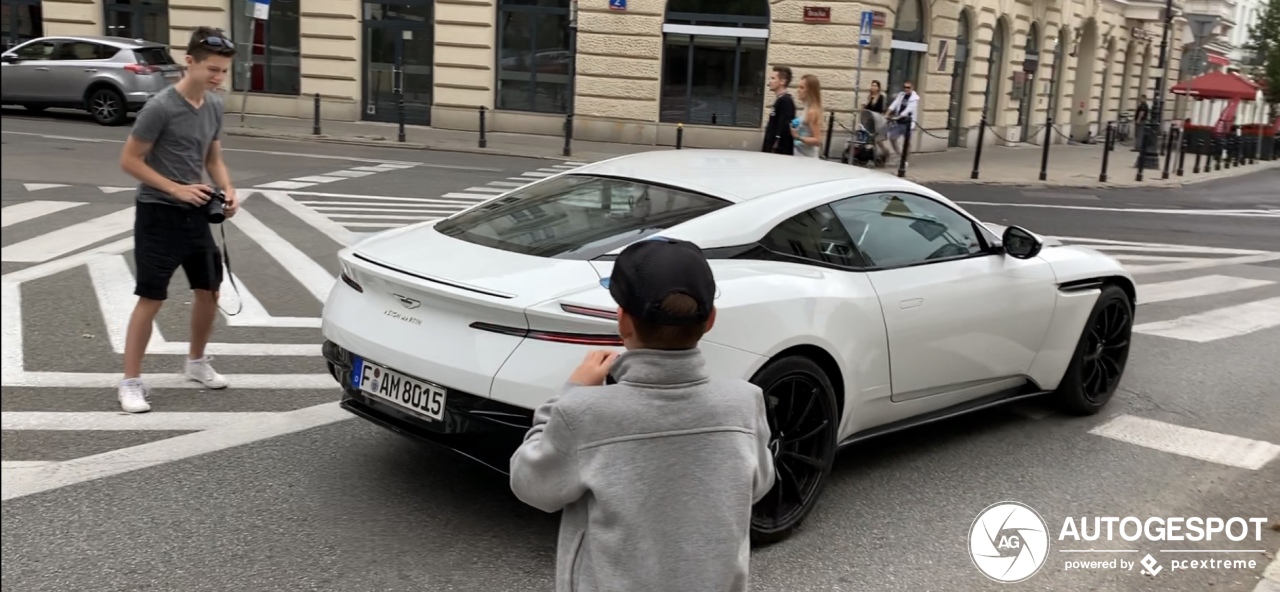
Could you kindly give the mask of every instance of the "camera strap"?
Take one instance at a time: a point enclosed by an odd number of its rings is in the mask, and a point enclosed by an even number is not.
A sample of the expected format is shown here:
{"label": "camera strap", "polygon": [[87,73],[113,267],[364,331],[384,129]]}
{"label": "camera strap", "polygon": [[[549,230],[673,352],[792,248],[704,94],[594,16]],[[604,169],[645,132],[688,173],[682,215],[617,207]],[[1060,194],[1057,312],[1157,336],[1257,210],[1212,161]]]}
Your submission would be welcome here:
{"label": "camera strap", "polygon": [[234,277],[231,273],[231,269],[228,246],[225,231],[225,223],[218,224],[221,236],[221,249],[224,265],[224,269],[227,277],[230,281],[237,297],[239,308],[233,313],[223,309],[219,303],[217,308],[229,316],[235,316],[241,312],[244,304]]}

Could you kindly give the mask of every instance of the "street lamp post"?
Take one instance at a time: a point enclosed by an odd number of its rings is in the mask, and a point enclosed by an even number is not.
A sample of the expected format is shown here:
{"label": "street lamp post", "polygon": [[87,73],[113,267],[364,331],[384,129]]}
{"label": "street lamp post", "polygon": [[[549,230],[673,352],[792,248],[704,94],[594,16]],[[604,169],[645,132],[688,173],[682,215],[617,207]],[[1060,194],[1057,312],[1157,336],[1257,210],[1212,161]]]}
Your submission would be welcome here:
{"label": "street lamp post", "polygon": [[1165,98],[1169,63],[1168,56],[1168,47],[1173,18],[1173,0],[1166,0],[1164,11],[1164,25],[1160,47],[1158,67],[1162,72],[1156,84],[1155,110],[1152,116],[1148,120],[1147,132],[1142,135],[1139,156],[1139,163],[1134,164],[1144,169],[1149,169],[1153,170],[1159,166],[1159,134],[1163,121]]}

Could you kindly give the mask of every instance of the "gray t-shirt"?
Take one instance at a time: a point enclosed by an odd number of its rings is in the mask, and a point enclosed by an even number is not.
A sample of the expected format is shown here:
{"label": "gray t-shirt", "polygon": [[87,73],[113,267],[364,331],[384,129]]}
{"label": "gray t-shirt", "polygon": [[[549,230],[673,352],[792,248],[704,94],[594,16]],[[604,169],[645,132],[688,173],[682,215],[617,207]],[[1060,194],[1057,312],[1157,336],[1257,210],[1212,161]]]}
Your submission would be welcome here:
{"label": "gray t-shirt", "polygon": [[[222,96],[206,91],[204,103],[197,109],[171,84],[147,102],[136,118],[131,134],[139,140],[154,144],[144,162],[159,174],[178,183],[191,184],[204,182],[205,158],[212,142],[220,137],[225,106]],[[157,189],[144,184],[138,184],[137,202],[190,206]]]}

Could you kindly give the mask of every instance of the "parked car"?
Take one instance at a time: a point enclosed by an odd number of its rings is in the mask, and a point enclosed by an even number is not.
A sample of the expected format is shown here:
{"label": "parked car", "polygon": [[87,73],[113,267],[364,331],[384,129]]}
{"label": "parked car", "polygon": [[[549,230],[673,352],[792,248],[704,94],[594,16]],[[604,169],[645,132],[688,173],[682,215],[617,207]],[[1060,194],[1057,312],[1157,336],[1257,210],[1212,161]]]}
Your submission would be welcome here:
{"label": "parked car", "polygon": [[700,344],[710,375],[750,380],[764,390],[778,474],[775,487],[754,509],[752,538],[762,543],[782,539],[800,523],[816,504],[839,448],[876,436],[1027,398],[1041,396],[1073,414],[1095,414],[1109,402],[1125,371],[1135,310],[1135,281],[1114,258],[1087,247],[1065,245],[1022,228],[986,224],[935,190],[879,171],[812,159],[742,151],[685,150],[645,152],[590,164],[527,185],[446,218],[383,232],[339,252],[341,273],[324,306],[322,332],[329,371],[342,387],[341,407],[376,424],[447,447],[504,472],[537,407],[555,395],[589,349],[621,349],[614,302],[607,287],[614,259],[629,243],[659,236],[687,240],[702,247],[717,280],[717,322]]}
{"label": "parked car", "polygon": [[0,66],[2,94],[0,102],[6,105],[21,105],[32,111],[40,111],[50,107],[87,110],[98,123],[105,125],[125,124],[128,114],[139,110],[156,93],[180,79],[184,68],[172,58],[166,45],[139,39],[98,36],[58,36],[34,39],[3,52]]}

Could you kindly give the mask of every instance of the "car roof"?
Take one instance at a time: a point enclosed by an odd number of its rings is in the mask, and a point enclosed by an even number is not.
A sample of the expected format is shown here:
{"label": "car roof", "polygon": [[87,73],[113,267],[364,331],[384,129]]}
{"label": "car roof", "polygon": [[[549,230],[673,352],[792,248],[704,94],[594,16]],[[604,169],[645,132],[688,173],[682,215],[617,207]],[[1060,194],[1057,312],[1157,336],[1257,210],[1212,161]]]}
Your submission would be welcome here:
{"label": "car roof", "polygon": [[158,47],[168,47],[164,44],[139,38],[134,39],[114,36],[92,36],[70,35],[50,35],[32,41],[42,41],[46,40],[53,41],[65,40],[76,41],[82,41],[105,44],[120,48],[128,49]]}
{"label": "car roof", "polygon": [[738,203],[806,186],[840,180],[867,180],[879,185],[900,185],[901,189],[918,189],[918,184],[876,170],[820,159],[741,150],[683,149],[650,151],[627,155],[587,165],[574,170],[572,174],[590,174],[623,177],[640,181],[683,188]]}

